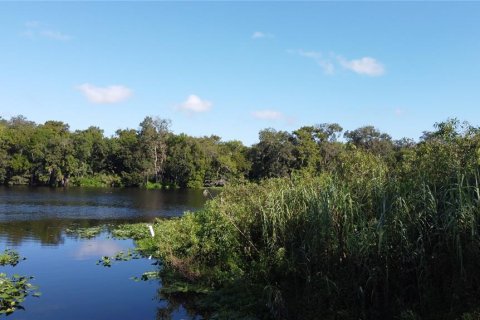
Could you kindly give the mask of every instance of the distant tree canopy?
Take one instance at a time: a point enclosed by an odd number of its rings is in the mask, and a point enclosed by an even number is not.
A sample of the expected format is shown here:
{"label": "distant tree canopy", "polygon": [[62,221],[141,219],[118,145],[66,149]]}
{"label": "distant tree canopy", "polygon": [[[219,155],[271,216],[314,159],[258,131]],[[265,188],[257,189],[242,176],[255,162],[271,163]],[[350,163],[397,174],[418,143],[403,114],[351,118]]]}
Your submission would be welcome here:
{"label": "distant tree canopy", "polygon": [[[0,183],[12,185],[19,184],[61,186],[70,184],[92,186],[144,186],[194,188],[209,186],[221,186],[232,181],[252,180],[256,181],[267,178],[288,176],[295,172],[303,172],[313,175],[327,171],[342,174],[348,171],[348,166],[385,166],[398,168],[421,158],[423,162],[414,164],[441,178],[443,169],[435,165],[437,159],[446,153],[444,148],[477,148],[480,133],[479,129],[454,119],[435,124],[433,132],[424,132],[419,142],[406,138],[394,141],[391,136],[369,125],[343,133],[344,142],[339,141],[344,129],[337,123],[327,123],[302,127],[292,132],[265,129],[259,132],[259,142],[249,147],[238,141],[224,141],[218,136],[194,137],[183,134],[175,134],[170,129],[170,121],[157,117],[145,117],[137,129],[120,129],[111,137],[106,137],[102,129],[93,126],[83,130],[71,131],[68,124],[60,121],[48,121],[43,124],[37,124],[20,115],[7,120],[0,118]],[[419,157],[420,154],[430,154],[431,158]]]}

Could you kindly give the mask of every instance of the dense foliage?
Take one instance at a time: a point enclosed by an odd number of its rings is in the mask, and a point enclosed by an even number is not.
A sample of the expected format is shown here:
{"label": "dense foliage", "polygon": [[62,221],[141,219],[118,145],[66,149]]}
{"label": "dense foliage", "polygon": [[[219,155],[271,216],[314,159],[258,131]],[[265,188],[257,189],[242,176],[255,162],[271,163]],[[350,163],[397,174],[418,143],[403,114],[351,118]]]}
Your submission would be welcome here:
{"label": "dense foliage", "polygon": [[238,141],[223,142],[216,136],[196,138],[182,134],[176,135],[169,131],[169,121],[157,118],[147,117],[141,122],[137,130],[131,129],[118,130],[113,137],[106,137],[101,129],[95,127],[71,132],[67,124],[57,121],[48,121],[43,124],[37,124],[19,115],[7,121],[0,118],[0,183],[11,185],[23,184],[36,185],[65,186],[69,184],[84,186],[143,186],[152,188],[161,187],[197,187],[222,185],[229,181],[241,179],[247,175],[250,165],[247,159],[247,148]]}
{"label": "dense foliage", "polygon": [[[347,134],[351,139],[347,144],[338,145],[332,137],[314,136],[315,132],[296,132],[295,136],[315,137],[304,140],[304,150],[286,137],[270,140],[277,133],[270,131],[263,147],[278,150],[278,161],[268,162],[260,170],[283,167],[294,172],[292,163],[303,155],[306,170],[295,172],[288,178],[275,178],[256,183],[232,184],[207,204],[204,210],[187,214],[181,218],[156,223],[156,241],[143,244],[145,250],[154,250],[163,263],[164,293],[183,292],[202,292],[198,305],[213,313],[213,318],[339,319],[476,319],[479,313],[480,293],[480,185],[480,135],[477,129],[453,120],[436,125],[436,132],[426,132],[421,142],[392,143],[390,138],[367,127]],[[310,155],[306,146],[313,140],[321,152]],[[290,159],[281,152],[291,148],[300,154]]]}
{"label": "dense foliage", "polygon": [[291,133],[272,129],[262,130],[259,134],[259,143],[247,148],[239,141],[222,141],[219,136],[196,137],[170,132],[170,121],[146,116],[137,129],[120,129],[112,137],[106,137],[98,126],[72,132],[67,124],[59,121],[48,121],[43,124],[37,124],[19,115],[8,120],[0,119],[0,184],[15,185],[19,184],[61,186],[72,185],[97,187],[102,186],[143,186],[149,188],[171,187],[196,188],[207,186],[222,186],[227,183],[248,180],[258,181],[265,178],[286,177],[299,170],[315,174],[330,170],[341,158],[346,148],[354,146],[368,151],[390,161],[399,153],[398,149],[408,149],[411,143],[407,140],[393,141],[390,136],[369,126],[344,133],[345,142],[339,142],[343,129],[337,124],[324,124],[303,127]]}

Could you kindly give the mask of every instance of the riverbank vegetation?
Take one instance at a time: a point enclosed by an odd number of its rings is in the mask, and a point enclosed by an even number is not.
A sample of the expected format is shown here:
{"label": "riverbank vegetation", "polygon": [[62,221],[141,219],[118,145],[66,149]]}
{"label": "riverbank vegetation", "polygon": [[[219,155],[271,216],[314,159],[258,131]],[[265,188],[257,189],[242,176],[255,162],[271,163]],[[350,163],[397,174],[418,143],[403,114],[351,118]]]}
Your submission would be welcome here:
{"label": "riverbank vegetation", "polygon": [[[48,121],[43,124],[37,124],[21,116],[6,120],[0,118],[0,184],[15,185],[84,186],[88,187],[139,186],[151,189],[160,188],[196,188],[222,186],[228,183],[243,181],[256,181],[267,178],[289,176],[292,172],[301,171],[317,174],[327,170],[338,161],[346,149],[352,146],[359,147],[391,160],[402,150],[408,149],[414,142],[406,139],[396,140],[370,126],[363,127],[356,130],[343,132],[343,128],[337,124],[324,124],[303,127],[291,132],[264,129],[259,134],[259,142],[251,147],[244,146],[240,141],[222,141],[219,136],[201,137],[192,137],[185,134],[176,134],[170,131],[170,121],[146,116],[137,129],[120,129],[112,137],[106,137],[100,128],[94,126],[84,130],[71,131],[66,123],[59,121]],[[340,141],[343,133],[344,141]]]}
{"label": "riverbank vegetation", "polygon": [[[203,210],[186,214],[181,218],[159,221],[155,224],[156,234],[154,241],[139,242],[140,248],[153,254],[162,260],[163,290],[164,295],[196,293],[196,306],[214,318],[315,319],[477,319],[480,293],[480,239],[479,235],[480,207],[480,135],[478,129],[451,121],[436,125],[437,131],[426,133],[419,144],[407,143],[399,150],[377,138],[372,141],[358,140],[352,133],[352,140],[326,160],[324,155],[317,155],[322,171],[314,174],[309,170],[292,173],[289,177],[267,179],[257,183],[240,183],[227,186],[220,195],[209,201]],[[310,164],[312,157],[305,157]]]}
{"label": "riverbank vegetation", "polygon": [[169,129],[169,121],[157,118],[147,117],[140,124],[138,129],[126,129],[118,130],[113,137],[106,137],[100,128],[94,127],[73,132],[69,128],[68,124],[58,121],[48,121],[43,124],[37,124],[19,115],[8,120],[0,119],[0,183],[11,185],[34,185],[65,186],[69,185],[91,187],[113,187],[124,186],[129,187],[142,186],[150,189],[161,188],[198,188],[206,186],[222,186],[228,181],[243,179],[248,175],[250,165],[247,159],[247,148],[239,141],[224,142],[217,136],[196,138],[183,134],[174,134]]}

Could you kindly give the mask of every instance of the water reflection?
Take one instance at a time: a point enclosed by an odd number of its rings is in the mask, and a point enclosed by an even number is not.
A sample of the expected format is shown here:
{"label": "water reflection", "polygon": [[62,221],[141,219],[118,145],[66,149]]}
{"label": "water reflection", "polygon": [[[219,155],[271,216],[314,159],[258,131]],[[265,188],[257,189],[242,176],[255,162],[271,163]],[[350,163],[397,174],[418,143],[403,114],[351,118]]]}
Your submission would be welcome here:
{"label": "water reflection", "polygon": [[12,188],[0,187],[0,221],[35,220],[48,218],[53,219],[148,219],[158,216],[177,216],[182,215],[184,211],[201,207],[206,202],[200,190],[153,190],[131,189],[94,189],[72,188],[65,189],[59,188],[54,189],[46,188],[28,188],[18,187]]}
{"label": "water reflection", "polygon": [[0,187],[0,239],[11,245],[20,245],[23,239],[40,241],[44,245],[61,245],[64,241],[63,230],[72,226],[85,227],[91,227],[106,224],[113,224],[151,221],[156,217],[169,217],[182,215],[185,211],[199,209],[204,205],[205,199],[200,190],[151,190],[129,189],[92,189],[74,188],[62,189],[17,187],[13,188]]}
{"label": "water reflection", "polygon": [[197,320],[204,318],[200,315],[199,315],[192,302],[194,301],[194,297],[187,294],[170,294],[166,295],[162,293],[161,289],[159,289],[157,298],[160,302],[161,306],[157,309],[156,320],[173,320],[180,319],[185,319]]}
{"label": "water reflection", "polygon": [[123,249],[116,241],[112,240],[99,240],[93,239],[95,240],[87,240],[82,243],[80,247],[75,251],[73,256],[77,260],[82,260],[101,257],[102,256],[112,256],[116,253],[122,251]]}
{"label": "water reflection", "polygon": [[66,234],[65,230],[127,223],[151,221],[156,217],[167,217],[178,216],[187,210],[195,210],[201,208],[205,201],[201,191],[170,191],[127,189],[87,189],[75,188],[61,189],[39,188],[10,188],[0,187],[0,251],[9,246],[16,249],[28,259],[8,272],[35,276],[34,283],[40,287],[43,296],[39,299],[27,299],[24,306],[27,310],[15,312],[9,319],[67,319],[71,320],[90,319],[198,319],[192,311],[175,301],[157,300],[158,282],[135,282],[129,279],[155,269],[150,260],[142,259],[114,264],[111,269],[95,265],[100,256],[111,256],[134,246],[133,241],[108,239],[104,233],[89,240]]}

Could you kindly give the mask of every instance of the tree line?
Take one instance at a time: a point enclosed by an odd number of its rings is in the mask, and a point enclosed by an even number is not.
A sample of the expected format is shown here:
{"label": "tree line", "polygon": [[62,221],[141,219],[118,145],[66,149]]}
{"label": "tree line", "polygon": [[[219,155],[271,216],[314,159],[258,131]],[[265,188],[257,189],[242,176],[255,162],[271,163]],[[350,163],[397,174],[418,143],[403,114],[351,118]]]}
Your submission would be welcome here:
{"label": "tree line", "polygon": [[224,141],[218,136],[193,137],[182,133],[177,135],[170,130],[170,120],[147,116],[136,129],[120,129],[111,137],[105,136],[104,131],[97,127],[72,131],[66,123],[59,121],[48,121],[38,124],[21,116],[15,116],[8,120],[0,118],[0,183],[11,185],[38,185],[61,186],[71,185],[88,186],[127,186],[197,188],[208,186],[222,186],[229,182],[249,180],[256,181],[268,178],[288,177],[295,172],[305,172],[313,175],[340,170],[345,162],[352,157],[352,151],[358,149],[379,157],[389,165],[393,166],[404,157],[411,149],[440,137],[454,139],[460,129],[474,134],[479,130],[454,118],[436,125],[436,131],[424,133],[419,142],[408,139],[396,140],[372,126],[366,126],[350,131],[344,131],[340,124],[330,123],[302,127],[292,132],[265,129],[259,132],[259,142],[249,147],[236,140]]}

